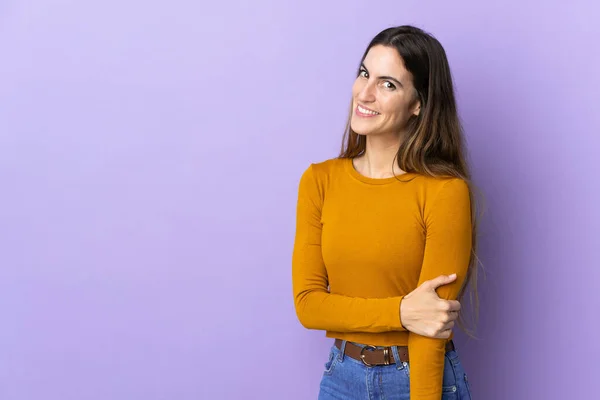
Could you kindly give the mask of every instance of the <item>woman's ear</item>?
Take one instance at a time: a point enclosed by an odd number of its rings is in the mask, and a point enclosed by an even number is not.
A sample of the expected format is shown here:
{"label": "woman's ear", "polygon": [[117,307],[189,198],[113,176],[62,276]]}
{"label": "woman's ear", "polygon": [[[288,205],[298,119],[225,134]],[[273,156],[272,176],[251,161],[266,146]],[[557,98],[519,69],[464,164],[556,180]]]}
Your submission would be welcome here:
{"label": "woman's ear", "polygon": [[418,117],[420,113],[421,109],[421,103],[418,99],[413,107],[412,113],[413,115]]}
{"label": "woman's ear", "polygon": [[418,93],[416,93],[414,104],[413,104],[411,113],[415,116],[417,116],[418,117],[421,111],[421,104],[420,97]]}

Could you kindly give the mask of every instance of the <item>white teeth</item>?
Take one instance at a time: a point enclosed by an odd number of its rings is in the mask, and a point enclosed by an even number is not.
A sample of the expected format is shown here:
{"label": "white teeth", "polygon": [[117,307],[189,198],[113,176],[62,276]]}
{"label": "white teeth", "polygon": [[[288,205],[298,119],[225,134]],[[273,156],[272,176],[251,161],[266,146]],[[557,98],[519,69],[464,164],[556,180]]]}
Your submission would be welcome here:
{"label": "white teeth", "polygon": [[366,114],[373,115],[377,115],[380,113],[375,112],[365,109],[360,106],[358,106],[358,109],[361,113]]}

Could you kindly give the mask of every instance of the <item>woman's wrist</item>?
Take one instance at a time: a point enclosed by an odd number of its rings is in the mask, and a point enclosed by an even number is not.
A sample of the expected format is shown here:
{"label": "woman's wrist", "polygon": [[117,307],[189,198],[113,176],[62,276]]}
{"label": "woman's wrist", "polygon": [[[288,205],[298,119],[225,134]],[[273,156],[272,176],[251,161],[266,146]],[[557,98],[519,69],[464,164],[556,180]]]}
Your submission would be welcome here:
{"label": "woman's wrist", "polygon": [[399,310],[400,323],[403,329],[404,330],[409,331],[408,322],[406,322],[410,320],[409,315],[408,307],[406,307],[405,298],[404,296],[400,301]]}

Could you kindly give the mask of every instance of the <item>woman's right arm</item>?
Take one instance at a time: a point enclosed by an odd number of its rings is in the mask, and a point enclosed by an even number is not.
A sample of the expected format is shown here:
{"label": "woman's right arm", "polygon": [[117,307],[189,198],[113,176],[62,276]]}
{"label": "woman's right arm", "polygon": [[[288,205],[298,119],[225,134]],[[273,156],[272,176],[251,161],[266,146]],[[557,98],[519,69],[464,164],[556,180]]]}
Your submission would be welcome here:
{"label": "woman's right arm", "polygon": [[339,332],[378,332],[407,330],[400,323],[400,304],[403,296],[377,299],[358,298],[328,293],[328,278],[321,251],[321,235],[322,231],[321,214],[323,196],[319,189],[312,164],[301,177],[298,193],[295,242],[292,259],[292,278],[295,307],[298,318],[302,325],[309,329],[327,330]]}
{"label": "woman's right arm", "polygon": [[434,290],[424,284],[408,295],[377,299],[352,297],[329,293],[327,272],[322,258],[321,245],[321,210],[323,197],[320,191],[311,165],[304,173],[300,181],[298,196],[295,240],[292,261],[292,281],[296,313],[301,324],[308,329],[329,330],[339,332],[376,332],[416,330],[420,334],[431,337],[435,334],[439,334],[435,328],[440,327],[442,322],[447,325],[448,321],[441,321],[448,318],[449,302],[438,298]]}

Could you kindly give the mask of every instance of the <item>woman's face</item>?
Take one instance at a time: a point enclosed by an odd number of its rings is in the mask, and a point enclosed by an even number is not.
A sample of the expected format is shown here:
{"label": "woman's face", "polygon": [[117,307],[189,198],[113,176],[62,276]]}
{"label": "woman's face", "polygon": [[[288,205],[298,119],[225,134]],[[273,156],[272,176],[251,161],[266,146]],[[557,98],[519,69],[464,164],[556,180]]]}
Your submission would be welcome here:
{"label": "woman's face", "polygon": [[399,135],[403,130],[412,115],[418,115],[420,108],[420,103],[417,99],[417,93],[413,85],[411,74],[405,69],[403,61],[397,51],[393,48],[381,45],[376,45],[369,50],[360,69],[360,72],[353,86],[353,110],[351,120],[351,127],[354,132],[364,135],[373,135],[390,134]]}

